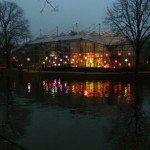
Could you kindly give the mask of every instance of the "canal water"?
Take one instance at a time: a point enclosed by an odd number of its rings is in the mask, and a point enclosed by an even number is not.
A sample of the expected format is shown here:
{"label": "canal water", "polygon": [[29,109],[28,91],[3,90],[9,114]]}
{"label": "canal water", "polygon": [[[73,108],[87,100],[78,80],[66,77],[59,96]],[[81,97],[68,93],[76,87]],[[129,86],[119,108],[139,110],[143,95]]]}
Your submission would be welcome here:
{"label": "canal water", "polygon": [[[1,77],[0,86],[0,148],[6,149],[22,149],[24,148],[28,150],[148,150],[150,146],[150,80],[146,79],[137,79],[135,80],[125,79],[101,80],[101,78],[95,80],[93,79],[67,79],[51,77],[43,77],[36,75],[29,75],[19,79],[16,77]],[[10,143],[7,139],[12,141]]]}

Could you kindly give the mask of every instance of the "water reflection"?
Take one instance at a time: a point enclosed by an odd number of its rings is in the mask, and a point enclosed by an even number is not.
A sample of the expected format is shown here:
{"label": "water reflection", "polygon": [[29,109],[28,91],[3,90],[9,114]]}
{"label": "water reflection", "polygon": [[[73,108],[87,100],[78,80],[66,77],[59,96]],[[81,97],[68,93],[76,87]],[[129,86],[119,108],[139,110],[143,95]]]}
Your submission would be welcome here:
{"label": "water reflection", "polygon": [[3,78],[1,78],[0,87],[0,149],[5,150],[24,150],[24,147],[17,143],[15,141],[21,137],[25,133],[25,129],[29,122],[29,115],[31,110],[30,107],[25,107],[19,98],[19,101],[17,95],[14,96],[12,89],[14,90],[19,87],[16,86],[16,82],[11,79],[11,78],[7,76]]}
{"label": "water reflection", "polygon": [[[9,131],[16,134],[11,134],[11,139],[15,140],[17,143],[30,150],[34,149],[39,150],[43,149],[46,150],[53,149],[58,150],[62,149],[69,150],[84,150],[82,149],[91,150],[103,149],[108,150],[129,150],[147,150],[150,145],[149,140],[150,142],[150,110],[150,92],[149,81],[145,82],[141,80],[123,81],[125,80],[67,80],[55,78],[42,78],[38,76],[33,77],[31,76],[27,76],[23,78],[22,83],[15,78],[10,79],[9,88],[9,92],[11,96],[11,107],[9,107],[9,124],[14,126]],[[7,95],[7,87],[5,83],[0,84],[0,93],[1,103],[2,105],[2,97]],[[0,132],[8,136],[10,135],[10,133],[4,133],[9,126],[4,125],[4,129],[0,128]],[[1,116],[7,112],[6,109],[1,109],[0,114]]]}
{"label": "water reflection", "polygon": [[62,81],[59,79],[56,79],[52,80],[44,80],[42,81],[43,89],[44,89],[46,93],[48,93],[52,95],[63,94],[61,95],[66,95],[70,93],[76,95],[80,97],[99,97],[101,101],[102,100],[105,100],[109,98],[113,95],[113,97],[111,98],[118,100],[116,101],[121,102],[121,100],[128,104],[130,104],[132,100],[131,98],[131,94],[133,91],[133,93],[135,92],[134,87],[130,84],[132,84],[131,82],[125,83],[119,82],[101,81],[77,81],[79,82],[73,81],[72,82],[66,81]]}
{"label": "water reflection", "polygon": [[[123,108],[122,109],[121,113],[117,114],[117,116],[112,119],[112,126],[109,131],[108,134],[108,141],[109,141],[112,148],[112,149],[117,150],[121,150],[119,149],[126,150],[148,150],[150,145],[150,117],[150,113],[144,109],[143,104],[144,104],[143,97],[143,93],[142,84],[136,82],[135,85],[135,92],[131,94],[134,94],[135,96],[133,98],[131,97],[133,99],[133,103],[130,108],[127,109]],[[146,107],[150,108],[150,105]]]}

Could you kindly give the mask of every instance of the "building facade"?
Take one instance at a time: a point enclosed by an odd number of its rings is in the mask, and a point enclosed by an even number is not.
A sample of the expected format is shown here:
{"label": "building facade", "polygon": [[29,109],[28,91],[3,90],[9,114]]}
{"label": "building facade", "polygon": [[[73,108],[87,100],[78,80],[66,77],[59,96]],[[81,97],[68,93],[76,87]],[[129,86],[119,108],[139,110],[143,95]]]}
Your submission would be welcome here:
{"label": "building facade", "polygon": [[13,53],[12,62],[23,66],[37,69],[42,67],[46,68],[47,67],[87,67],[110,68],[130,68],[135,67],[135,54],[131,46],[126,41],[122,36],[116,36],[108,33],[104,33],[100,35],[89,35],[77,34],[73,35],[49,36],[41,38],[27,44],[18,51]]}

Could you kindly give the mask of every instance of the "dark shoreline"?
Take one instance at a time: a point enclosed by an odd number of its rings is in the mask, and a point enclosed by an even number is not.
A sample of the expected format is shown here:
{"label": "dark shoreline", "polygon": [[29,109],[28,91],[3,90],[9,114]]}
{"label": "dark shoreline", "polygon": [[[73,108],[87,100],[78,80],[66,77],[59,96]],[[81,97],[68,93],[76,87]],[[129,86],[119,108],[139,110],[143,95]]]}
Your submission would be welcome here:
{"label": "dark shoreline", "polygon": [[107,71],[100,72],[96,71],[77,71],[48,71],[44,70],[40,71],[35,70],[19,69],[12,69],[8,70],[5,70],[1,71],[0,75],[3,76],[22,76],[34,75],[32,76],[38,75],[42,77],[54,77],[59,78],[74,79],[78,78],[85,79],[119,79],[140,79],[145,80],[150,79],[150,73],[148,70],[147,72],[145,71],[139,72],[137,75],[135,72],[129,71],[123,72],[122,70],[121,72]]}

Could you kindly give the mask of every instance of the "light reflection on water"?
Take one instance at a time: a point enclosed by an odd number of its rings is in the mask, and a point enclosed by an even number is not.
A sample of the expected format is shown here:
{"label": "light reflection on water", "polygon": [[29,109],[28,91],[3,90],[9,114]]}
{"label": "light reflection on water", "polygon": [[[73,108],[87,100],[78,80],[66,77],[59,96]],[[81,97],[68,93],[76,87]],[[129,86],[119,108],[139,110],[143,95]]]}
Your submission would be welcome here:
{"label": "light reflection on water", "polygon": [[45,91],[47,93],[51,95],[58,95],[56,94],[66,95],[70,93],[76,95],[80,97],[99,97],[100,100],[103,100],[108,98],[113,95],[113,99],[116,99],[119,103],[121,100],[128,104],[130,104],[132,99],[134,96],[135,95],[133,94],[131,99],[131,95],[132,91],[134,93],[134,89],[133,85],[131,88],[131,83],[129,82],[122,84],[124,83],[119,82],[115,82],[113,83],[109,81],[77,81],[79,82],[73,81],[72,82],[66,81],[62,81],[59,79],[56,79],[48,81],[44,80],[43,81],[43,88]]}
{"label": "light reflection on water", "polygon": [[[121,80],[117,81],[105,80],[68,80],[49,78],[51,79],[33,78],[27,77],[21,82],[15,79],[12,79],[10,84],[13,100],[10,101],[17,107],[12,107],[13,111],[9,112],[18,112],[16,113],[12,113],[11,118],[15,118],[12,121],[17,128],[16,131],[20,132],[20,128],[24,131],[16,138],[13,139],[18,143],[30,150],[36,149],[37,150],[50,150],[48,149],[57,150],[102,150],[121,150],[119,149],[128,150],[146,150],[150,145],[150,121],[149,117],[150,103],[149,99],[150,97],[150,88],[148,82],[136,81],[127,81]],[[21,114],[26,114],[24,118]],[[1,85],[0,87],[1,91],[3,89]],[[2,108],[0,114],[2,114]]]}

